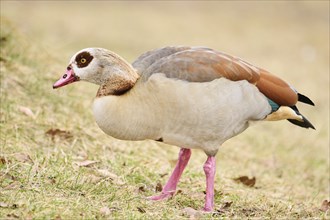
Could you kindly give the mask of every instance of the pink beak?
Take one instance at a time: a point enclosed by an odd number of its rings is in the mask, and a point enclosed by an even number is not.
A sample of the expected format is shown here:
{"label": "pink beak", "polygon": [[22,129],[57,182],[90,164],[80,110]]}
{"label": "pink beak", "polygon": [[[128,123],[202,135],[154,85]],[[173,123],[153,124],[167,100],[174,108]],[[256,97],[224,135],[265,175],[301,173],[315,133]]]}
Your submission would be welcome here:
{"label": "pink beak", "polygon": [[74,82],[79,80],[79,79],[74,73],[72,69],[68,69],[64,75],[56,82],[54,83],[53,88],[54,89],[61,87]]}

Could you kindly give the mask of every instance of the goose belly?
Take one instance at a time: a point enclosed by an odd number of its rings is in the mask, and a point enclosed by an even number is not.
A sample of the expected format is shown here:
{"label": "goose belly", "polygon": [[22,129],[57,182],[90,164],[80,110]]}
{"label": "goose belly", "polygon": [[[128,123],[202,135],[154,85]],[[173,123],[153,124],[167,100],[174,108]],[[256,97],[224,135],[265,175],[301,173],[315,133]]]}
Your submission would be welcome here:
{"label": "goose belly", "polygon": [[209,153],[216,152],[219,146],[226,140],[244,131],[248,126],[250,121],[260,120],[265,118],[270,113],[271,109],[265,96],[253,85],[244,80],[235,82],[222,78],[211,81],[213,82],[196,83],[167,78],[161,74],[155,74],[150,77],[148,81],[137,85],[126,95],[117,97],[109,96],[98,98],[94,101],[94,114],[97,123],[104,132],[116,138],[128,140],[161,139],[166,143],[188,148],[200,148]]}
{"label": "goose belly", "polygon": [[143,103],[131,102],[119,99],[121,97],[111,96],[107,96],[103,97],[94,99],[93,108],[93,112],[96,122],[103,132],[115,138],[123,140],[130,140],[135,141],[149,139],[154,139],[156,140],[159,135],[160,131],[160,125],[156,123],[156,119],[152,115],[148,116],[148,111],[145,111],[146,107]]}

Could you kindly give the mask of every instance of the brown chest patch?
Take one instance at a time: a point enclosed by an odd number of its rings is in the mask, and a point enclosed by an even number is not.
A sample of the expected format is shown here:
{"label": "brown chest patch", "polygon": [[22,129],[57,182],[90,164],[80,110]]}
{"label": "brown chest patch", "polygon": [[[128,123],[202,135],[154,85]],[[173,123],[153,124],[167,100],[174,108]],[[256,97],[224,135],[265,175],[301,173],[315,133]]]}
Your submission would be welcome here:
{"label": "brown chest patch", "polygon": [[97,92],[96,97],[100,97],[104,96],[113,95],[119,96],[124,94],[129,91],[133,87],[135,83],[130,81],[125,80],[121,80],[111,79],[105,83],[100,86]]}

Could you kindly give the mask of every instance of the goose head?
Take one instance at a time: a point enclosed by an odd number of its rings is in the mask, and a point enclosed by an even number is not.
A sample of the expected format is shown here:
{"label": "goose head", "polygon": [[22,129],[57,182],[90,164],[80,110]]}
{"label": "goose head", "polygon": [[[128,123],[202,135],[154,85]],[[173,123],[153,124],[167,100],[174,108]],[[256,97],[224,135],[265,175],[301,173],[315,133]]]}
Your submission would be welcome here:
{"label": "goose head", "polygon": [[85,48],[85,49],[78,51],[70,60],[69,64],[65,73],[59,80],[54,83],[53,87],[54,89],[79,81],[85,81],[96,84],[102,86],[106,85],[107,91],[111,91],[120,90],[122,86],[129,84],[133,86],[139,77],[138,75],[131,65],[122,58],[116,54],[108,50],[101,48]]}

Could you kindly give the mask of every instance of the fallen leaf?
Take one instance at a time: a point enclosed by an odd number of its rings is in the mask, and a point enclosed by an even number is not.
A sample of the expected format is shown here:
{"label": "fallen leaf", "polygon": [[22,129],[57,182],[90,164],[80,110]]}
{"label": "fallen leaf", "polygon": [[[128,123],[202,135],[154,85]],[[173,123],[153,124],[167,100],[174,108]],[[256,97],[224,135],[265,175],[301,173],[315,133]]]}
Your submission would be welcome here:
{"label": "fallen leaf", "polygon": [[106,215],[110,215],[111,213],[111,211],[108,207],[104,206],[106,207],[102,207],[100,210],[101,215],[106,216]]}
{"label": "fallen leaf", "polygon": [[125,182],[120,178],[113,180],[113,183],[117,185],[125,185]]}
{"label": "fallen leaf", "polygon": [[139,192],[146,192],[145,186],[140,186],[138,189]]}
{"label": "fallen leaf", "polygon": [[233,180],[238,183],[241,183],[249,187],[253,187],[254,186],[256,182],[256,178],[254,177],[250,179],[249,177],[245,176],[240,176],[242,177],[234,178]]}
{"label": "fallen leaf", "polygon": [[29,155],[25,153],[15,153],[14,156],[15,159],[20,162],[26,163],[26,162],[30,163],[34,163],[33,162]]}
{"label": "fallen leaf", "polygon": [[137,207],[137,210],[141,213],[146,213],[145,209],[141,207]]}
{"label": "fallen leaf", "polygon": [[183,213],[189,217],[189,219],[196,219],[200,218],[202,214],[200,214],[202,213],[190,207],[187,207],[183,209]]}
{"label": "fallen leaf", "polygon": [[7,217],[10,218],[19,218],[19,216],[13,213],[9,214],[7,214]]}
{"label": "fallen leaf", "polygon": [[9,205],[7,203],[1,202],[0,203],[0,207],[5,208],[7,208]]}
{"label": "fallen leaf", "polygon": [[34,119],[37,117],[35,115],[30,108],[22,106],[18,106],[20,107],[18,108],[20,112],[21,112],[28,116],[33,118]]}
{"label": "fallen leaf", "polygon": [[321,211],[325,212],[330,209],[330,201],[326,200],[325,199],[322,203],[321,207],[320,208]]}
{"label": "fallen leaf", "polygon": [[100,175],[104,177],[108,177],[113,180],[119,178],[117,175],[111,172],[106,169],[97,169],[97,171]]}
{"label": "fallen leaf", "polygon": [[6,158],[1,156],[0,159],[0,164],[7,164],[5,163],[9,162],[11,161],[7,161]]}
{"label": "fallen leaf", "polygon": [[47,181],[47,182],[51,184],[55,184],[56,182],[55,178],[56,180],[56,177],[52,176],[48,176]]}
{"label": "fallen leaf", "polygon": [[182,190],[180,189],[176,191],[175,194],[176,195],[183,193],[182,192]]}
{"label": "fallen leaf", "polygon": [[112,212],[116,211],[121,210],[120,208],[116,207],[111,207],[108,209]]}
{"label": "fallen leaf", "polygon": [[88,156],[88,154],[84,151],[79,151],[77,154],[77,155],[76,159],[81,160],[87,160]]}
{"label": "fallen leaf", "polygon": [[161,178],[169,174],[167,173],[162,173],[164,174],[159,174],[159,175]]}
{"label": "fallen leaf", "polygon": [[102,178],[102,177],[91,174],[87,176],[89,177],[88,178],[91,183],[97,183],[101,181],[103,181],[101,180],[105,178]]}
{"label": "fallen leaf", "polygon": [[225,202],[221,209],[225,209],[230,207],[231,206],[233,202],[231,201],[227,201],[229,202]]}
{"label": "fallen leaf", "polygon": [[114,184],[119,185],[124,185],[125,183],[122,179],[122,178],[106,169],[97,169],[98,174],[102,176],[103,177],[110,178],[108,179],[112,180]]}
{"label": "fallen leaf", "polygon": [[155,190],[157,192],[161,192],[163,188],[161,183],[157,183]]}
{"label": "fallen leaf", "polygon": [[80,167],[88,167],[98,162],[96,161],[90,160],[86,160],[84,161],[78,162],[74,162]]}
{"label": "fallen leaf", "polygon": [[73,137],[73,134],[72,136],[71,132],[58,129],[50,129],[44,133],[46,133],[46,134],[51,136],[52,141],[54,141],[54,140],[56,136],[62,139],[69,139]]}

